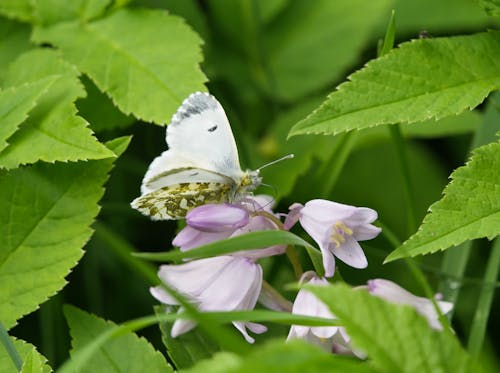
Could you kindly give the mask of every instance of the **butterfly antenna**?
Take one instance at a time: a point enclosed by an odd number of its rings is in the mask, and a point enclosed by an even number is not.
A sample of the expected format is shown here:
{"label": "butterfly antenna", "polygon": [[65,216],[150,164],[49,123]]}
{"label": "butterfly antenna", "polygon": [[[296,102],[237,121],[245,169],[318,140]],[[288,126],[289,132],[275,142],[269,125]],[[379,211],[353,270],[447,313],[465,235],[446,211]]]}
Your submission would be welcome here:
{"label": "butterfly antenna", "polygon": [[270,162],[258,168],[257,171],[259,171],[264,168],[282,161],[286,159],[289,159],[294,158],[294,154],[289,154],[280,158]]}

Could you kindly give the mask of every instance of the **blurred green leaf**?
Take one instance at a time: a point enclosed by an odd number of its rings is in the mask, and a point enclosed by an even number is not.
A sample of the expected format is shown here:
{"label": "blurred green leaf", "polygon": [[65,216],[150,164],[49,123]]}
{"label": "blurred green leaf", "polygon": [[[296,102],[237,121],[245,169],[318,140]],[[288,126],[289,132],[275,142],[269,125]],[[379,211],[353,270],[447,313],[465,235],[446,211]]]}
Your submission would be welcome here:
{"label": "blurred green leaf", "polygon": [[[52,369],[47,364],[47,359],[36,350],[36,347],[31,344],[19,339],[12,338],[15,347],[22,359],[24,363],[22,372],[30,372],[37,373],[41,372],[46,373],[52,372]],[[0,365],[2,373],[20,373],[15,367],[9,356],[3,347],[0,350]]]}
{"label": "blurred green leaf", "polygon": [[492,16],[499,17],[500,15],[500,0],[478,0],[479,5],[486,11],[486,13]]}
{"label": "blurred green leaf", "polygon": [[76,109],[73,102],[79,97],[83,97],[86,93],[77,77],[78,73],[74,67],[62,60],[54,50],[46,49],[37,49],[25,53],[14,62],[5,76],[4,85],[8,87],[36,81],[48,77],[58,76],[56,80],[39,100],[37,105],[30,113],[28,118],[8,140],[10,145],[0,153],[0,167],[9,168],[15,168],[22,164],[34,163],[40,160],[47,162],[62,161],[72,161],[92,159],[100,159],[114,156],[112,152],[102,144],[97,141],[84,118],[76,116]]}
{"label": "blurred green leaf", "polygon": [[27,22],[33,22],[34,2],[30,0],[0,0],[0,14],[4,15],[5,17]]}
{"label": "blurred green leaf", "polygon": [[451,181],[444,190],[442,199],[431,206],[428,213],[417,232],[386,258],[386,262],[405,257],[431,253],[457,245],[467,240],[486,237],[492,239],[500,233],[500,172],[500,141],[475,149],[470,159],[465,166],[460,167],[451,174]]}
{"label": "blurred green leaf", "polygon": [[206,79],[198,65],[202,59],[200,48],[201,40],[179,17],[169,15],[164,12],[144,9],[118,10],[110,16],[91,23],[67,22],[43,29],[39,28],[34,31],[34,39],[39,42],[48,42],[58,47],[66,58],[91,78],[100,90],[108,94],[119,109],[126,114],[133,114],[136,118],[161,124],[168,122],[183,100],[192,92],[206,90],[203,84]]}
{"label": "blurred green leaf", "polygon": [[[203,332],[200,328],[196,328],[187,333],[181,335],[175,338],[171,337],[170,333],[173,322],[160,322],[160,328],[162,335],[162,340],[166,348],[169,359],[173,362],[177,370],[190,367],[197,362],[211,357],[215,352],[220,351],[220,347]],[[163,307],[155,307],[155,311],[158,315],[164,313]],[[173,312],[172,308],[167,306],[167,309],[169,313]]]}
{"label": "blurred green leaf", "polygon": [[[151,344],[144,338],[140,338],[132,332],[126,332],[118,338],[106,342],[78,371],[85,372],[109,372],[113,371],[122,372],[173,372],[172,368],[166,361],[162,354],[155,350]],[[72,306],[65,306],[64,311],[69,327],[72,340],[72,354],[93,341],[104,332],[117,326],[116,324],[106,321]]]}
{"label": "blurred green leaf", "polygon": [[[92,234],[91,224],[99,211],[98,202],[104,193],[103,186],[115,158],[104,160],[65,164],[61,163],[50,165],[41,163],[7,172],[0,172],[0,235],[4,239],[0,251],[0,275],[2,282],[0,289],[0,318],[8,329],[15,325],[20,317],[37,309],[39,304],[61,289],[67,283],[64,278],[77,263],[83,254],[82,248]],[[108,147],[118,155],[124,151],[128,144],[130,138],[119,138],[110,142]]]}
{"label": "blurred green leaf", "polygon": [[31,31],[29,26],[24,24],[9,20],[4,18],[0,18],[0,82],[3,78],[3,76],[7,70],[7,66],[16,58],[21,54],[34,47],[29,40]]}
{"label": "blurred green leaf", "polygon": [[430,372],[446,372],[453,373],[478,371],[472,369],[471,359],[463,349],[455,336],[445,331],[439,332],[430,328],[427,321],[409,306],[391,304],[376,297],[363,290],[355,290],[343,284],[319,287],[308,286],[307,288],[322,300],[339,319],[345,327],[354,347],[362,349],[369,357],[371,365],[384,372]]}
{"label": "blurred green leaf", "polygon": [[443,33],[456,32],[456,30],[478,30],[494,25],[494,19],[487,16],[483,10],[479,7],[476,0],[442,0],[438,1],[430,0],[419,0],[418,2],[411,0],[397,0],[395,4],[395,10],[397,15],[398,29],[400,33],[410,34],[417,38],[419,33],[424,31],[432,35],[436,33],[443,34]]}
{"label": "blurred green leaf", "polygon": [[191,369],[180,371],[183,373],[203,373],[207,372],[220,373],[224,373],[228,372],[235,373],[274,372],[300,373],[307,372],[337,372],[364,373],[377,372],[365,362],[351,358],[332,354],[312,345],[300,340],[296,340],[285,343],[280,340],[275,340],[260,346],[256,347],[251,353],[245,356],[239,356],[227,353],[220,353],[215,355],[213,359],[202,361]]}
{"label": "blurred green leaf", "polygon": [[55,75],[32,83],[28,83],[23,85],[9,88],[0,92],[0,120],[3,124],[0,128],[0,153],[8,144],[7,139],[17,130],[19,126],[27,117],[29,112],[35,105],[40,96],[44,94],[51,85],[57,78]]}
{"label": "blurred green leaf", "polygon": [[111,0],[73,0],[69,1],[63,0],[38,0],[34,2],[34,15],[37,24],[45,25],[49,25],[60,22],[77,20],[81,22],[85,22],[102,15],[107,6],[111,3]]}
{"label": "blurred green leaf", "polygon": [[318,109],[294,126],[290,132],[290,136],[301,134],[333,134],[385,124],[417,122],[432,118],[438,119],[450,115],[455,115],[482,102],[489,92],[500,86],[500,32],[492,31],[468,36],[416,40],[403,44],[386,55],[370,62],[362,69],[353,74],[346,83],[341,84]]}
{"label": "blurred green leaf", "polygon": [[289,6],[274,21],[265,32],[265,60],[271,80],[273,92],[280,99],[291,101],[323,88],[339,79],[348,67],[355,62],[365,44],[372,36],[374,26],[387,16],[392,1],[384,0],[375,0],[367,2],[363,0],[337,1],[318,0],[313,2],[301,1],[291,1]]}

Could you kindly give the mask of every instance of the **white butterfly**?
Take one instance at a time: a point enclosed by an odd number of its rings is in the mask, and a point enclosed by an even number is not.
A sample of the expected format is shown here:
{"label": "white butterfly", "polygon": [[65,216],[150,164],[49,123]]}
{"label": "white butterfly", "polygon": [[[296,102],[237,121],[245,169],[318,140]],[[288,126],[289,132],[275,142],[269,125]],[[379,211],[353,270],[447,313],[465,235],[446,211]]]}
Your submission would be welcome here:
{"label": "white butterfly", "polygon": [[166,132],[166,141],[169,149],[165,151],[151,163],[142,182],[141,196],[132,201],[131,206],[154,220],[175,219],[183,218],[190,209],[208,203],[232,202],[246,195],[260,184],[259,170],[253,171],[241,171],[236,144],[226,115],[221,105],[213,96],[206,93],[196,92],[189,96],[174,115]]}

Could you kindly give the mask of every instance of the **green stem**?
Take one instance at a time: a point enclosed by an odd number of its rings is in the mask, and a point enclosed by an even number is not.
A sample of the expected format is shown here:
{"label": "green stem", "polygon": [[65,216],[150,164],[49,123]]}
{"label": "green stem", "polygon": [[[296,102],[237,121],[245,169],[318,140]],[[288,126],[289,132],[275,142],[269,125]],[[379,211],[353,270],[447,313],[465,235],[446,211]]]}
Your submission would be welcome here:
{"label": "green stem", "polygon": [[410,234],[415,233],[417,226],[414,199],[413,200],[414,193],[409,170],[410,169],[404,139],[402,135],[401,129],[399,124],[389,126],[389,128],[392,139],[396,149],[397,157],[403,179],[403,191],[407,213],[408,229]]}
{"label": "green stem", "polygon": [[0,322],[0,340],[2,344],[7,352],[17,371],[21,371],[23,364],[23,362],[12,341],[10,336],[8,334],[1,321]]}
{"label": "green stem", "polygon": [[493,244],[489,260],[488,261],[484,278],[484,284],[481,290],[477,307],[476,309],[468,342],[468,350],[472,355],[477,357],[480,354],[484,339],[492,301],[495,289],[495,286],[488,286],[488,284],[496,281],[500,270],[500,239],[496,239]]}
{"label": "green stem", "polygon": [[[467,241],[454,248],[448,250],[444,256],[441,266],[441,273],[444,277],[439,286],[439,291],[442,295],[444,300],[451,302],[455,304],[458,298],[460,288],[463,282],[463,277],[470,254],[472,246],[472,241]],[[454,312],[453,308],[448,315],[448,319],[451,320]]]}
{"label": "green stem", "polygon": [[[328,198],[337,181],[351,151],[354,143],[355,135],[355,131],[349,132],[339,136],[339,142],[329,159],[319,173],[323,181],[323,186],[321,194],[324,198]],[[326,181],[323,175],[327,175]]]}

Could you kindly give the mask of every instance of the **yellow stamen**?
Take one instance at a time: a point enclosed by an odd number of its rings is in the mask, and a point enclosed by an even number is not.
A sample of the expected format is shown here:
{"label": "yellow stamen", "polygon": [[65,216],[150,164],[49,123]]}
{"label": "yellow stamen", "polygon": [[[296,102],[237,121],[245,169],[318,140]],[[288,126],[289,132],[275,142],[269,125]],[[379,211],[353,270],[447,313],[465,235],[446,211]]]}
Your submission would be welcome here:
{"label": "yellow stamen", "polygon": [[341,221],[337,221],[333,226],[332,232],[330,236],[330,241],[334,243],[335,243],[336,248],[340,247],[340,245],[344,243],[346,240],[345,236],[351,236],[354,232],[349,228]]}

